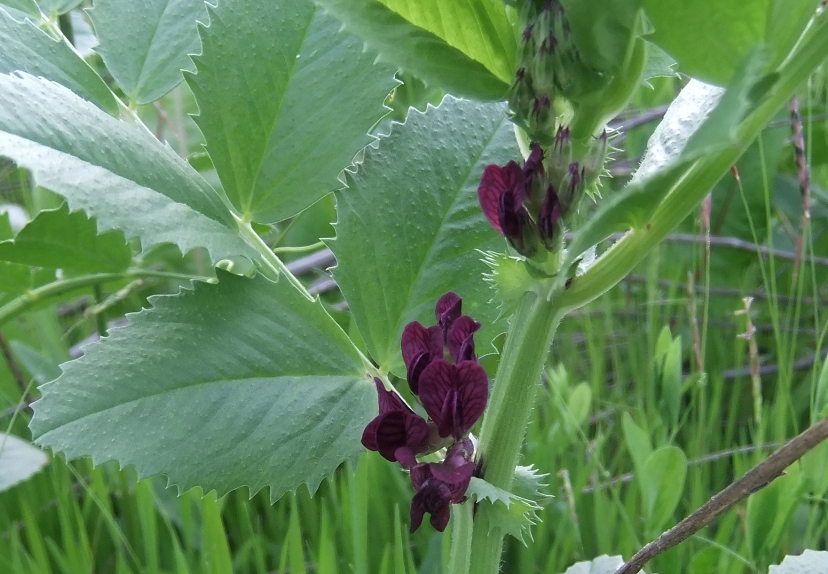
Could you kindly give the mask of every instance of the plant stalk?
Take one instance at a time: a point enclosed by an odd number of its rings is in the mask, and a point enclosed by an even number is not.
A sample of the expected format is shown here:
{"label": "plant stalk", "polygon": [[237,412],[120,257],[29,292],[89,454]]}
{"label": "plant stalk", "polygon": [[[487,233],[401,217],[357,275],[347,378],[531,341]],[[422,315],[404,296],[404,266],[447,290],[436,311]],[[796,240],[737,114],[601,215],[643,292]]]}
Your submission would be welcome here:
{"label": "plant stalk", "polygon": [[[486,481],[507,491],[511,485],[536,392],[554,334],[562,316],[561,310],[554,300],[549,301],[543,293],[527,292],[523,297],[513,317],[484,419],[479,441],[477,460]],[[469,553],[466,561],[456,558],[458,564],[468,564],[469,570],[452,570],[453,573],[494,574],[498,573],[504,533],[495,526],[491,528],[486,506],[480,506],[474,516],[470,548],[463,548],[464,540],[452,540],[452,559],[458,553]],[[457,512],[455,532],[465,532],[472,518],[470,514]]]}

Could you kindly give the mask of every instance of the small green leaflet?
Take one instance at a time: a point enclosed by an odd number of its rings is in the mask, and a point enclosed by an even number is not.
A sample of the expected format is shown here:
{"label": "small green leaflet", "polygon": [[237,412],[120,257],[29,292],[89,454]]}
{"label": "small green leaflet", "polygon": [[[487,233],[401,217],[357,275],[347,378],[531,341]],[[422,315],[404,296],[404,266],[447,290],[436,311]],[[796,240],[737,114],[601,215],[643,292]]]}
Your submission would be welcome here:
{"label": "small green leaflet", "polygon": [[195,119],[205,138],[208,151],[230,201],[242,214],[259,223],[279,221],[297,214],[330,192],[343,187],[338,176],[360,150],[375,139],[367,134],[375,123],[389,111],[382,103],[396,84],[393,67],[375,64],[375,55],[365,51],[361,40],[340,30],[341,25],[309,2],[290,0],[272,1],[265,10],[260,0],[234,0],[210,9],[210,26],[201,30],[203,54],[194,58],[198,74],[186,74],[201,111]]}
{"label": "small green leaflet", "polygon": [[0,44],[3,48],[0,52],[0,73],[10,73],[20,71],[52,80],[66,86],[81,97],[96,104],[100,108],[113,115],[118,114],[118,105],[113,94],[97,73],[67,44],[55,40],[30,21],[19,22],[14,19],[4,10],[0,10]]}
{"label": "small green leaflet", "polygon": [[58,209],[42,211],[18,233],[13,240],[0,241],[0,261],[14,262],[36,267],[57,268],[90,273],[123,271],[129,266],[131,259],[131,252],[121,233],[113,230],[98,236],[96,224],[82,212],[69,212],[65,205]]}
{"label": "small green leaflet", "polygon": [[376,413],[376,393],[358,351],[320,303],[309,301],[284,279],[273,283],[261,277],[246,279],[218,271],[218,285],[199,284],[174,296],[151,297],[152,308],[130,316],[131,326],[112,330],[110,336],[85,348],[84,357],[64,365],[62,377],[41,387],[43,397],[35,403],[31,427],[37,443],[65,453],[69,459],[89,454],[96,464],[115,459],[122,465],[134,465],[141,477],[162,473],[182,491],[197,485],[221,493],[246,485],[252,494],[268,486],[273,500],[305,483],[311,492],[344,461],[354,463],[364,450],[359,440],[366,424]]}
{"label": "small green leaflet", "polygon": [[479,103],[447,97],[438,108],[429,107],[424,114],[412,109],[405,124],[395,126],[391,134],[381,140],[378,148],[368,148],[357,173],[348,175],[348,188],[337,195],[337,237],[330,245],[339,263],[333,272],[372,356],[382,368],[405,373],[400,352],[400,337],[406,323],[415,320],[434,325],[434,305],[443,293],[453,290],[463,298],[463,312],[484,325],[475,337],[479,355],[492,351],[489,343],[503,328],[495,322],[499,311],[489,303],[493,293],[481,278],[487,269],[478,250],[503,250],[504,242],[483,216],[476,193],[484,166],[493,163],[501,164],[520,156],[504,105]]}
{"label": "small green leaflet", "polygon": [[144,249],[163,243],[173,243],[184,253],[196,247],[206,247],[214,262],[236,256],[243,256],[256,262],[258,254],[241,239],[232,215],[214,189],[182,159],[146,131],[111,117],[65,88],[47,80],[26,75],[0,75],[0,153],[31,172],[36,184],[66,197],[70,210],[83,210],[96,218],[100,231],[119,229],[129,238],[138,237]]}
{"label": "small green leaflet", "polygon": [[[525,534],[531,539],[531,526],[540,522],[536,512],[542,508],[536,501],[498,488],[478,477],[472,477],[466,495],[476,502],[482,504],[491,513],[489,519],[490,529],[496,527],[526,544]],[[528,480],[532,480],[532,476],[538,477],[530,468],[528,474]],[[524,479],[523,489],[528,488]]]}
{"label": "small green leaflet", "polygon": [[207,10],[204,0],[107,0],[97,2],[88,12],[92,20],[99,42],[95,49],[101,56],[109,71],[132,103],[143,104],[153,102],[171,90],[183,80],[182,70],[195,71],[194,65],[188,55],[200,53],[200,43],[197,27],[199,22],[207,23]]}

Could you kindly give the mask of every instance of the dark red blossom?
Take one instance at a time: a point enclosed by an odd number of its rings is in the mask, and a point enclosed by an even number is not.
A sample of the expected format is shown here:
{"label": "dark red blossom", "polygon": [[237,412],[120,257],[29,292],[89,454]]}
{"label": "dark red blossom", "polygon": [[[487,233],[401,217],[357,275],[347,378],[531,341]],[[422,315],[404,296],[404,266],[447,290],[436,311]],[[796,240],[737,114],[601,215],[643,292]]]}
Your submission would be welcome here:
{"label": "dark red blossom", "polygon": [[522,207],[525,190],[525,180],[522,169],[515,161],[510,161],[503,167],[493,164],[486,166],[478,190],[478,197],[485,216],[498,233],[510,237],[504,230],[503,219],[509,228],[517,218],[517,214]]}
{"label": "dark red blossom", "polygon": [[447,345],[450,354],[456,363],[468,360],[476,360],[475,349],[473,337],[474,333],[480,329],[481,324],[475,321],[470,316],[462,315],[453,324],[448,334]]}
{"label": "dark red blossom", "polygon": [[425,513],[431,514],[430,524],[438,531],[444,531],[450,518],[450,504],[462,502],[476,466],[471,460],[473,448],[470,438],[456,443],[449,450],[444,461],[439,463],[418,464],[411,469],[411,480],[416,492],[411,505],[411,517],[410,532],[414,533],[421,524]]}
{"label": "dark red blossom", "polygon": [[560,232],[556,232],[556,228],[561,215],[561,204],[558,196],[553,186],[550,184],[543,204],[540,213],[538,227],[542,241],[549,250],[554,251],[556,246],[556,242],[560,240]]}
{"label": "dark red blossom", "polygon": [[418,395],[419,379],[423,369],[435,359],[443,357],[444,337],[440,326],[425,327],[420,323],[415,321],[407,324],[402,334],[401,345],[402,354],[407,371],[407,379],[412,392]]}
{"label": "dark red blossom", "polygon": [[435,307],[435,315],[438,325],[442,330],[443,336],[443,340],[447,341],[448,337],[448,333],[455,320],[461,316],[462,312],[462,300],[455,292],[447,292],[439,299]]}
{"label": "dark red blossom", "polygon": [[440,437],[454,436],[455,440],[460,440],[481,416],[484,410],[488,396],[488,379],[484,370],[476,361],[466,360],[454,365],[443,359],[437,359],[426,367],[420,376],[420,399],[427,413],[437,426]]}
{"label": "dark red blossom", "polygon": [[378,394],[379,415],[370,422],[365,429],[362,438],[362,443],[367,449],[379,452],[383,457],[392,462],[398,461],[394,451],[403,448],[410,449],[413,454],[423,452],[427,446],[429,431],[428,425],[425,420],[410,409],[396,393],[386,390],[380,379],[374,378]]}

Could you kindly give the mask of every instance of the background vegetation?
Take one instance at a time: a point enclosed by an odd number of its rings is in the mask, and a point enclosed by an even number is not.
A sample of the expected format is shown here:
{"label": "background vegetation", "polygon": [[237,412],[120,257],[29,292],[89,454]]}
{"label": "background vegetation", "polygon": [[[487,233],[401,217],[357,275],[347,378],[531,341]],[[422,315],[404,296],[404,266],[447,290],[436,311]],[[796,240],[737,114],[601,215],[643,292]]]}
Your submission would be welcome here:
{"label": "background vegetation", "polygon": [[[508,538],[507,571],[558,573],[574,562],[607,553],[628,556],[809,424],[828,400],[828,373],[823,375],[828,228],[828,84],[822,72],[801,89],[799,105],[806,157],[810,170],[810,224],[805,223],[789,113],[780,113],[704,205],[621,285],[563,322],[525,444],[524,461],[547,473],[549,500],[527,546]],[[303,488],[271,505],[266,492],[236,491],[220,499],[193,489],[178,497],[160,477],[138,481],[131,470],[52,458],[40,473],[0,494],[0,571],[17,573],[78,572],[344,572],[440,572],[446,558],[446,537],[425,526],[411,537],[406,529],[410,486],[404,474],[372,453],[363,457],[356,469],[340,468],[312,499]],[[83,343],[125,323],[125,314],[146,307],[149,294],[174,293],[185,284],[175,274],[211,275],[210,259],[197,249],[182,257],[175,248],[163,246],[142,253],[135,263],[158,277],[125,278],[51,298],[29,297],[18,313],[4,317],[2,311],[22,299],[3,287],[17,267],[0,259],[0,329],[4,361],[0,361],[0,430],[30,439],[27,425],[38,385],[56,377],[59,364],[81,354]],[[655,572],[763,572],[786,554],[828,546],[828,447],[822,446],[765,490],[686,543],[658,558],[651,566]],[[50,225],[55,242],[73,243],[77,229],[92,225],[84,216],[71,224],[60,197],[30,185],[29,174],[0,159],[0,240],[19,236],[22,223]],[[655,124],[684,81],[678,77],[657,79],[639,90],[628,110],[614,121],[616,155],[603,193],[608,195],[629,177]],[[189,116],[197,110],[187,84],[181,84],[158,102],[137,108],[141,118],[209,180],[217,179],[204,155],[201,135]],[[273,247],[299,248],[333,235],[334,199],[328,195],[304,213],[269,230],[266,241]],[[333,261],[321,245],[286,257],[303,281],[337,311],[336,319],[348,326],[348,311],[326,271]],[[376,133],[388,133],[391,120],[404,121],[408,107],[437,103],[443,94],[411,76],[399,75],[403,83],[388,99],[394,113],[376,126]],[[85,13],[78,8],[59,21],[81,50],[90,39]],[[30,265],[36,287],[54,281],[56,270],[71,267],[65,260]],[[106,79],[105,65],[90,51],[89,60]]]}

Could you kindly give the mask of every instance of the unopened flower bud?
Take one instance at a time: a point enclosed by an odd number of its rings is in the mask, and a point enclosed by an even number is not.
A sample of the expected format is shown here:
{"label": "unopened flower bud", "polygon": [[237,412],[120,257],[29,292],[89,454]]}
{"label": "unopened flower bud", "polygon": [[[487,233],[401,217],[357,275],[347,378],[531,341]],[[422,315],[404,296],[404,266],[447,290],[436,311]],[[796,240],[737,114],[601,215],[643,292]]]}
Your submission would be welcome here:
{"label": "unopened flower bud", "polygon": [[608,148],[608,135],[606,130],[603,130],[602,134],[594,141],[582,162],[582,167],[587,187],[597,181],[603,170],[607,156]]}

